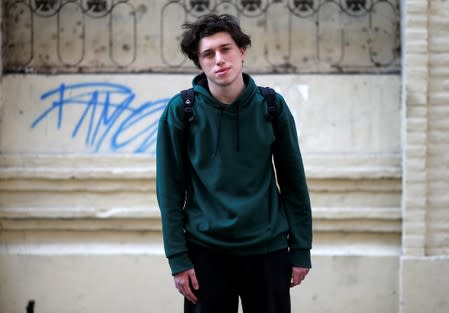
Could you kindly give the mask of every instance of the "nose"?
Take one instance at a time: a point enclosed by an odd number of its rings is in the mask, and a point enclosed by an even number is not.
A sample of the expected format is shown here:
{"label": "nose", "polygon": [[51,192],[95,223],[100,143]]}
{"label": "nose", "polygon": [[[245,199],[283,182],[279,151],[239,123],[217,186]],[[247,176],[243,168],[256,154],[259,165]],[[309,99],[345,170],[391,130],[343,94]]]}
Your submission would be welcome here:
{"label": "nose", "polygon": [[220,52],[216,52],[215,57],[215,61],[217,65],[223,63],[223,57]]}

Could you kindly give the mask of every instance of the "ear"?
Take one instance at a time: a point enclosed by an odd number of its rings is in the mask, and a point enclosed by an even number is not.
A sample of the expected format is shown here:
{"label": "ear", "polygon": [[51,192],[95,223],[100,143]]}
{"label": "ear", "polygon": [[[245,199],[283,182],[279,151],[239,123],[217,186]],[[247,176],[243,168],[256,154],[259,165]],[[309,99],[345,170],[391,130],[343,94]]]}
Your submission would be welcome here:
{"label": "ear", "polygon": [[246,48],[240,48],[240,51],[242,56],[242,60],[245,58],[246,54]]}

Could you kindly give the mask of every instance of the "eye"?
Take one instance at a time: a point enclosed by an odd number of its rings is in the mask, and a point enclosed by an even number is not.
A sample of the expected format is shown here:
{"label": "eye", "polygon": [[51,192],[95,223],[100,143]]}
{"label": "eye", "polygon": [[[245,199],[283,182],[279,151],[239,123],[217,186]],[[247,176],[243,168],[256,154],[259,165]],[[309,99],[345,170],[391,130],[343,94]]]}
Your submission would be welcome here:
{"label": "eye", "polygon": [[201,55],[205,58],[209,58],[213,57],[213,53],[211,51],[207,51],[205,52]]}

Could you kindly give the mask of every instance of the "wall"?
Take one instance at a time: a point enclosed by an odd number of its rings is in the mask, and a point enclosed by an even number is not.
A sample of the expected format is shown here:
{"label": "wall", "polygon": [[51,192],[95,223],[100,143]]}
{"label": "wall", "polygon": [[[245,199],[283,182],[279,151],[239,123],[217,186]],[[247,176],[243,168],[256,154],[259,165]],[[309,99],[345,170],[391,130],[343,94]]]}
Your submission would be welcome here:
{"label": "wall", "polygon": [[375,0],[368,6],[365,0],[323,1],[242,1],[238,0],[228,1],[167,1],[124,0],[119,2],[110,0],[84,1],[19,1],[6,1],[6,40],[4,60],[10,70],[30,72],[126,72],[168,72],[181,73],[194,70],[193,64],[187,61],[177,48],[180,38],[180,24],[185,21],[193,21],[200,15],[210,12],[229,13],[238,17],[243,28],[255,39],[249,52],[246,65],[251,72],[265,73],[350,72],[398,72],[400,66],[398,14],[399,0]]}
{"label": "wall", "polygon": [[449,59],[449,43],[448,39],[449,21],[449,3],[445,1],[432,0],[430,1],[407,1],[404,11],[406,15],[404,22],[404,37],[407,44],[404,50],[404,81],[403,85],[404,139],[403,165],[404,171],[403,189],[404,193],[402,209],[404,216],[401,265],[401,312],[447,312],[449,305],[447,294],[449,283],[443,276],[449,269],[449,245],[448,216],[449,199],[446,191],[449,186],[449,158],[447,154],[449,143],[447,135],[449,128],[448,122],[449,114],[449,70],[447,66]]}
{"label": "wall", "polygon": [[[191,75],[62,75],[54,76],[9,74],[4,77],[2,87],[7,93],[3,102],[0,129],[0,206],[1,228],[0,265],[3,290],[0,294],[0,312],[21,312],[31,299],[36,302],[36,312],[87,311],[112,312],[146,312],[150,311],[177,312],[181,301],[173,287],[162,247],[158,208],[155,200],[153,126],[160,112],[159,104],[164,104],[169,96],[190,84]],[[296,119],[313,202],[314,228],[313,270],[306,283],[292,292],[295,312],[306,310],[313,312],[356,312],[368,303],[371,311],[396,312],[397,304],[401,219],[400,126],[399,77],[391,75],[366,75],[352,76],[260,75],[255,78],[260,85],[272,85],[286,97]]]}
{"label": "wall", "polygon": [[[136,42],[143,43],[144,54],[135,54],[135,64],[126,66],[112,62],[103,38],[91,38],[87,31],[107,25],[106,17],[90,15],[83,20],[92,28],[84,28],[89,53],[77,64],[77,49],[66,48],[58,55],[57,16],[49,14],[33,20],[38,30],[46,26],[48,31],[37,34],[36,48],[30,50],[30,40],[17,40],[22,46],[9,46],[4,70],[8,73],[1,79],[0,149],[0,313],[23,312],[30,301],[35,301],[35,312],[178,312],[182,302],[173,285],[162,249],[159,218],[154,191],[154,124],[166,99],[189,84],[194,69],[183,62],[181,67],[187,74],[149,73],[149,69],[179,72],[179,68],[166,63],[154,42],[160,43],[156,20]],[[299,42],[308,47],[298,60],[297,46],[287,46],[295,36],[265,36],[279,42],[268,40],[270,55],[279,47],[296,52],[285,56],[288,64],[302,64],[297,68],[282,65],[282,59],[277,59],[273,68],[263,55],[264,45],[253,47],[248,69],[263,68],[268,73],[274,68],[283,75],[255,75],[258,84],[273,86],[285,96],[295,116],[313,203],[314,232],[313,269],[303,285],[292,290],[294,312],[446,312],[448,283],[441,274],[448,271],[447,195],[448,176],[447,141],[448,94],[447,51],[447,1],[426,1],[402,1],[402,76],[397,75],[397,62],[384,67],[372,63],[373,50],[365,46],[375,33],[374,47],[386,46],[390,49],[378,56],[387,63],[396,47],[391,24],[380,20],[380,30],[362,18],[352,23],[345,14],[337,15],[351,31],[327,47],[326,37],[303,36]],[[133,19],[123,21],[141,29],[145,19],[167,7],[157,2],[146,3],[135,1]],[[284,21],[294,21],[314,33],[314,18],[294,19],[299,9],[278,25],[270,24],[271,29],[295,26]],[[260,38],[265,38],[259,27],[265,20],[255,12],[253,16],[243,15],[245,25]],[[392,1],[377,4],[381,15],[388,18]],[[332,9],[339,6],[330,2],[320,16],[333,18]],[[347,54],[342,58],[335,46],[345,47],[343,38],[349,38]],[[328,48],[326,57],[320,59],[312,47]],[[116,60],[125,62],[134,50],[125,49]],[[316,69],[321,75],[305,75],[300,68]],[[20,51],[35,51],[31,64]],[[174,50],[165,49],[176,61],[179,56]],[[20,11],[24,4],[20,0],[14,10]],[[76,4],[71,4],[70,11],[79,13]],[[66,73],[53,76],[51,69]],[[38,51],[50,52],[48,58]],[[131,67],[134,73],[123,73]],[[379,41],[380,33],[388,34]]]}

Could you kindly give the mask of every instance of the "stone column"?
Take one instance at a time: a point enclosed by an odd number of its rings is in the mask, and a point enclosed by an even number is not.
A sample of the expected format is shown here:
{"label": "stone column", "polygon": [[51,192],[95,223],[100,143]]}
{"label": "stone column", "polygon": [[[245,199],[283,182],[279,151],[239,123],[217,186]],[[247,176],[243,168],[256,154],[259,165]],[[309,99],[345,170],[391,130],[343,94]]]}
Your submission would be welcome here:
{"label": "stone column", "polygon": [[403,111],[404,115],[403,144],[403,228],[400,282],[400,313],[435,312],[446,312],[449,305],[447,294],[449,283],[443,276],[449,269],[449,216],[448,207],[449,199],[447,191],[449,186],[449,142],[447,134],[449,133],[449,67],[449,2],[441,0],[412,0],[403,2]]}

